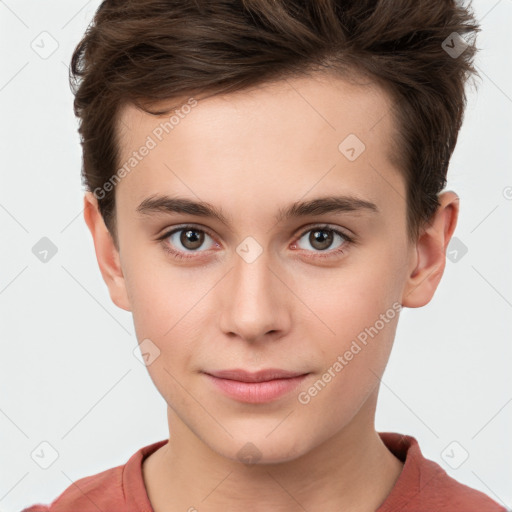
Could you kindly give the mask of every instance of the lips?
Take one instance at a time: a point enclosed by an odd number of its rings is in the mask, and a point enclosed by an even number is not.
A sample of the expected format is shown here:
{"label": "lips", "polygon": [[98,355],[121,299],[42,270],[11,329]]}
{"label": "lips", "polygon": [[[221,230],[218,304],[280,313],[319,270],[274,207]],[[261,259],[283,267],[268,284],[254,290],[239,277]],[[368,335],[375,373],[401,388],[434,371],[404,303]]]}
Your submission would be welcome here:
{"label": "lips", "polygon": [[218,371],[202,372],[215,390],[220,391],[226,396],[236,401],[251,404],[262,404],[275,401],[290,395],[306,378],[309,373],[305,373],[273,368],[269,368],[255,372],[251,372],[240,369],[233,369]]}
{"label": "lips", "polygon": [[240,369],[233,369],[217,371],[203,372],[217,378],[249,383],[255,383],[271,381],[279,379],[290,379],[304,375],[308,372],[297,372],[280,369],[271,368],[265,369],[255,372],[250,372]]}

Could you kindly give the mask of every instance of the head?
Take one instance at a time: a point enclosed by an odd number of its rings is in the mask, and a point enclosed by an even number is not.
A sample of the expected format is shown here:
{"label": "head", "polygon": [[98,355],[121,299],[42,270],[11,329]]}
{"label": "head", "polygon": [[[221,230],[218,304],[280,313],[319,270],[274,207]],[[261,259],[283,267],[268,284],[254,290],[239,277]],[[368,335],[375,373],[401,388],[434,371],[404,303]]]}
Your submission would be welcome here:
{"label": "head", "polygon": [[[465,106],[464,85],[472,69],[473,44],[456,57],[443,49],[455,32],[469,41],[478,29],[470,11],[451,1],[297,1],[140,1],[104,1],[73,56],[71,69],[83,148],[83,176],[86,187],[85,218],[94,239],[99,266],[114,303],[132,313],[138,342],[149,344],[155,357],[147,369],[176,421],[180,421],[212,450],[232,459],[248,441],[259,447],[262,462],[277,462],[302,455],[345,428],[361,410],[370,426],[380,378],[389,358],[401,307],[421,307],[431,300],[444,271],[446,248],[457,223],[458,196],[444,189],[449,160],[455,146]],[[264,403],[244,403],[221,394],[205,374],[232,368],[248,369],[280,368],[307,375],[293,392]],[[268,436],[280,418],[294,410],[284,425]],[[215,419],[204,411],[206,403],[215,411]]]}

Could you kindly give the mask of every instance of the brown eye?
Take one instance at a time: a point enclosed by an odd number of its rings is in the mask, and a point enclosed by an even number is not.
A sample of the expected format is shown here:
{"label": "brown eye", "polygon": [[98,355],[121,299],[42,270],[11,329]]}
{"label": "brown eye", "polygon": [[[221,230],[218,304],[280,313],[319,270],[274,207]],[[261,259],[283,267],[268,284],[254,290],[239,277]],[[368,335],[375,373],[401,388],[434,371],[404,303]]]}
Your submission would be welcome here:
{"label": "brown eye", "polygon": [[193,229],[195,230],[190,229],[186,230],[181,230],[181,234],[179,238],[181,243],[186,249],[190,250],[194,250],[200,248],[204,241],[204,233],[199,230]]}
{"label": "brown eye", "polygon": [[192,226],[182,226],[184,227],[174,229],[160,237],[160,238],[171,251],[182,253],[202,253],[216,245],[216,244],[212,237],[203,230]]}
{"label": "brown eye", "polygon": [[[344,233],[337,229],[326,226],[317,226],[303,232],[299,239],[294,244],[294,248],[304,249],[311,254],[312,257],[333,257],[342,254],[349,244],[354,243],[354,238]],[[338,243],[335,242],[337,237]]]}
{"label": "brown eye", "polygon": [[309,239],[308,240],[312,247],[318,250],[323,250],[327,249],[331,246],[333,239],[333,234],[331,230],[321,229],[315,229],[310,231]]}

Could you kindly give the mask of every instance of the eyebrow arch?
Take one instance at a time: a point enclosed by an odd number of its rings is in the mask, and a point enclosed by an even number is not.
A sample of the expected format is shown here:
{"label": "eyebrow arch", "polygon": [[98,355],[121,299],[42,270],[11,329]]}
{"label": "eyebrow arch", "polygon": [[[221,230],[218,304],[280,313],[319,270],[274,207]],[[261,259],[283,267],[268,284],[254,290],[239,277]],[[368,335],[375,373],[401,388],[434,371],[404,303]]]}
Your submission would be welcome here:
{"label": "eyebrow arch", "polygon": [[[280,208],[275,218],[276,222],[294,218],[331,213],[348,212],[360,212],[379,213],[380,211],[376,204],[369,201],[352,196],[327,196],[305,201],[300,201],[293,203],[285,208]],[[155,194],[143,200],[135,210],[142,215],[150,215],[154,213],[171,213],[186,214],[208,218],[215,218],[225,225],[229,225],[229,220],[221,210],[206,202],[200,202],[181,197],[172,197]]]}

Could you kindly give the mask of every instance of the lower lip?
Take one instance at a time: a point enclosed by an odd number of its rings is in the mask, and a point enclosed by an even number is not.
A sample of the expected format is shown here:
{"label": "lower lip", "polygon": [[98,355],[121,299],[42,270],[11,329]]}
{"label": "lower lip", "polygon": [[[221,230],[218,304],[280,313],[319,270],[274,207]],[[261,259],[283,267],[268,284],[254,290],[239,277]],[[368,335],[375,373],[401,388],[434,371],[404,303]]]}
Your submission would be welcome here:
{"label": "lower lip", "polygon": [[220,378],[205,374],[214,385],[215,385],[227,395],[236,400],[248,403],[265,403],[276,399],[294,390],[305,378],[307,374],[291,378],[275,379],[275,380],[260,382],[244,382]]}

